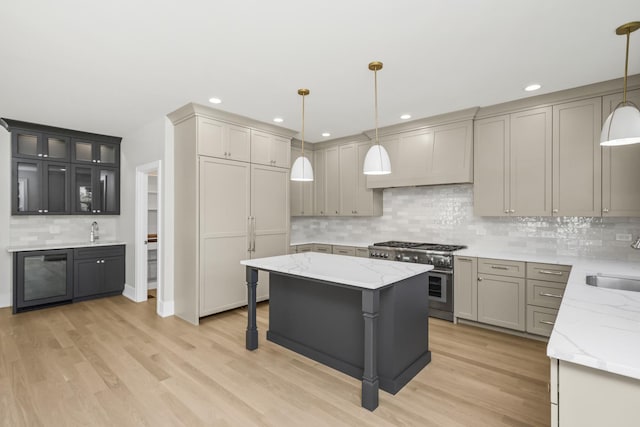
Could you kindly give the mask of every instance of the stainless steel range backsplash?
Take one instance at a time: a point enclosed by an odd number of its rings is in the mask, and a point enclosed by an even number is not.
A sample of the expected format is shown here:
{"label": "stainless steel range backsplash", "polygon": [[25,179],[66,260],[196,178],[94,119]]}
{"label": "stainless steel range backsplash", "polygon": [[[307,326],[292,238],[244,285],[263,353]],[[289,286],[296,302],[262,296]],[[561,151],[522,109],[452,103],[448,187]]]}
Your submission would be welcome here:
{"label": "stainless steel range backsplash", "polygon": [[634,238],[640,234],[640,218],[558,217],[478,217],[473,215],[473,186],[469,184],[385,189],[383,195],[383,216],[356,218],[292,217],[291,243],[314,241],[342,242],[347,243],[359,242],[363,244],[392,239],[466,245],[494,249],[507,250],[523,254],[552,254],[640,261],[640,251],[631,249],[628,241],[616,241],[616,234],[631,234]]}

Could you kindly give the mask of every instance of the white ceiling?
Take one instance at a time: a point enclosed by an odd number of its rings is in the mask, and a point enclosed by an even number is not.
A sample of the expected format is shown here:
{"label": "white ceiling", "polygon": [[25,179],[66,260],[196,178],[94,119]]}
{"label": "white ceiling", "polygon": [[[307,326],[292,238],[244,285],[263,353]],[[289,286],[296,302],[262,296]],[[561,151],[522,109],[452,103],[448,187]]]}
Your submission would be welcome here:
{"label": "white ceiling", "polygon": [[[212,95],[224,100],[217,108],[269,122],[276,116],[284,117],[283,127],[301,130],[301,100],[296,89],[307,86],[312,92],[306,99],[305,140],[319,142],[321,132],[331,132],[331,138],[355,134],[373,127],[373,73],[366,67],[371,60],[381,60],[385,67],[378,73],[380,126],[398,123],[403,112],[419,118],[476,106],[483,106],[530,96],[522,90],[529,82],[541,82],[541,94],[623,76],[625,39],[613,33],[617,25],[640,19],[640,0],[333,0],[315,1],[293,0],[159,0],[153,1],[131,0],[6,0],[0,12],[0,116],[92,132],[124,136],[189,102],[206,103]],[[640,73],[640,31],[631,36],[630,74]]]}

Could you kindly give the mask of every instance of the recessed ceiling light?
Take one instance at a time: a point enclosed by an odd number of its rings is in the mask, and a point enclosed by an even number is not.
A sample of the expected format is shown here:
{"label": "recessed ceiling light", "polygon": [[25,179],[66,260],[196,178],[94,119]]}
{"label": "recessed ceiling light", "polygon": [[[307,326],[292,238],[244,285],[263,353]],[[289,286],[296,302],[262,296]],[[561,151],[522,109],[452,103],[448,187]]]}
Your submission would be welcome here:
{"label": "recessed ceiling light", "polygon": [[411,115],[409,114],[404,114],[399,117],[403,120],[406,120],[411,118]]}
{"label": "recessed ceiling light", "polygon": [[209,99],[209,102],[213,104],[219,104],[223,101],[221,99],[214,97],[213,97]]}
{"label": "recessed ceiling light", "polygon": [[324,137],[328,137],[332,135],[328,132],[326,132],[322,133],[323,138]]}
{"label": "recessed ceiling light", "polygon": [[284,119],[280,117],[276,117],[272,120],[277,123],[281,123],[285,120]]}
{"label": "recessed ceiling light", "polygon": [[535,84],[531,84],[525,87],[524,90],[528,92],[535,91],[541,88],[541,85],[536,83]]}

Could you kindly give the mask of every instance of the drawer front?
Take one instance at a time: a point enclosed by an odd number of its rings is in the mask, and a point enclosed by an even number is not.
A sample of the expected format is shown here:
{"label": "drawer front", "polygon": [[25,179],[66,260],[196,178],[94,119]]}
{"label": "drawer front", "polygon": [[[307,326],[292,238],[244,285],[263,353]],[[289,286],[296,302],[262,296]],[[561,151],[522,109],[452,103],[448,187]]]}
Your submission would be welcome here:
{"label": "drawer front", "polygon": [[356,256],[356,249],[355,247],[347,246],[342,246],[334,245],[333,248],[333,254],[352,256]]}
{"label": "drawer front", "polygon": [[517,277],[525,278],[525,262],[504,260],[483,258],[478,258],[478,273],[482,273],[502,276]]}
{"label": "drawer front", "polygon": [[550,336],[559,310],[554,309],[527,305],[527,332],[547,337]]}
{"label": "drawer front", "polygon": [[125,252],[125,245],[118,245],[114,246],[104,246],[92,247],[74,248],[74,259],[93,258],[111,257],[124,256]]}
{"label": "drawer front", "polygon": [[555,309],[559,308],[565,289],[566,284],[559,283],[527,279],[526,283],[527,287],[527,304]]}
{"label": "drawer front", "polygon": [[549,264],[533,263],[527,263],[527,278],[532,279],[557,282],[560,283],[567,283],[571,268],[570,266]]}
{"label": "drawer front", "polygon": [[332,254],[332,247],[331,245],[321,244],[314,244],[314,248],[313,251],[316,252]]}
{"label": "drawer front", "polygon": [[313,251],[314,245],[312,244],[306,244],[302,245],[297,245],[296,249],[296,253],[310,252]]}
{"label": "drawer front", "polygon": [[368,248],[363,248],[357,247],[359,248],[355,248],[355,250],[356,256],[361,257],[368,258],[369,256],[369,252]]}

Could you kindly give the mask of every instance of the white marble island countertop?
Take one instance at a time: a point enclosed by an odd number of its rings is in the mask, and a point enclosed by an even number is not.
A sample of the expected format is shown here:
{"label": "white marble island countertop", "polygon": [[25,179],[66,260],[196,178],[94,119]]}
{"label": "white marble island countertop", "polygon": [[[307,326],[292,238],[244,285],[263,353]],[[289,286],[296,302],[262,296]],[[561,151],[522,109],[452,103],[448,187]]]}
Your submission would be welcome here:
{"label": "white marble island countertop", "polygon": [[432,270],[434,266],[423,264],[415,264],[368,258],[310,252],[247,260],[240,261],[243,265],[263,270],[294,275],[357,287],[367,289],[379,289],[407,278]]}
{"label": "white marble island countertop", "polygon": [[40,250],[65,249],[69,248],[92,247],[118,245],[124,245],[127,243],[123,241],[107,240],[98,240],[94,242],[85,241],[77,242],[60,242],[52,243],[42,242],[26,243],[7,247],[7,251],[10,252],[35,251]]}

